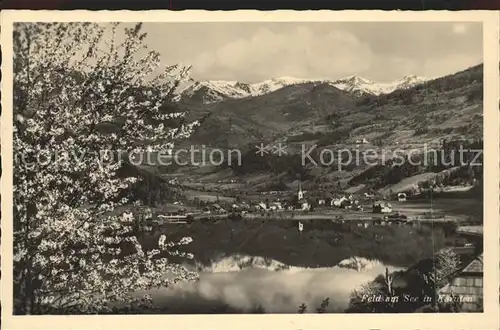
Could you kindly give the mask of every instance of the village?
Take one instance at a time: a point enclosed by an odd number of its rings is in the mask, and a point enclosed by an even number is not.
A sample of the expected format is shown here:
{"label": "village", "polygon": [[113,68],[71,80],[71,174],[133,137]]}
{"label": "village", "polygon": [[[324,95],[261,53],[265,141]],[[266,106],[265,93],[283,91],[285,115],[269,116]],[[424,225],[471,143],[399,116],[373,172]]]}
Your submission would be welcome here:
{"label": "village", "polygon": [[[484,66],[482,26],[479,22],[442,22],[428,25],[398,22],[284,22],[189,22],[104,22],[96,17],[96,22],[25,20],[8,15],[13,70],[12,123],[12,180],[7,180],[12,213],[11,230],[11,292],[8,306],[12,315],[208,314],[401,313],[483,312],[483,226],[486,207],[483,186]],[[449,60],[451,54],[468,62]],[[272,43],[273,52],[261,49]]]}
{"label": "village", "polygon": [[[146,207],[145,218],[137,218],[129,213],[130,221],[135,221],[135,228],[146,237],[154,237],[168,228],[177,232],[191,231],[195,228],[203,228],[210,231],[215,230],[220,236],[224,230],[231,237],[236,237],[235,228],[250,228],[246,238],[241,244],[252,238],[261,226],[272,228],[287,227],[291,226],[305,242],[320,230],[336,239],[331,230],[343,232],[353,230],[348,228],[355,228],[366,231],[387,229],[414,230],[417,234],[426,228],[443,230],[445,237],[449,237],[454,252],[462,258],[465,263],[460,271],[456,273],[449,283],[438,291],[439,299],[450,299],[466,290],[473,290],[465,297],[471,301],[462,302],[466,310],[477,311],[477,301],[482,300],[482,242],[483,238],[482,225],[472,217],[466,217],[442,210],[439,199],[430,204],[428,197],[398,192],[389,197],[365,191],[357,192],[347,188],[343,193],[334,194],[330,197],[319,197],[316,191],[304,190],[300,180],[295,191],[263,191],[256,194],[244,194],[232,200],[224,196],[216,196],[213,201],[203,200],[174,201],[169,208],[173,212],[164,212]],[[458,201],[454,200],[449,203],[456,205]],[[286,234],[282,241],[289,240]],[[302,244],[299,239],[295,244]]]}
{"label": "village", "polygon": [[[343,231],[350,227],[365,230],[379,227],[410,228],[419,233],[424,227],[443,230],[445,237],[455,237],[451,249],[464,260],[464,265],[450,280],[448,284],[438,290],[438,298],[442,300],[451,299],[458,294],[468,301],[461,302],[463,310],[476,311],[478,307],[477,302],[482,300],[482,254],[483,226],[473,217],[466,217],[442,210],[439,206],[439,202],[434,204],[437,208],[433,209],[428,197],[400,192],[389,196],[381,196],[370,192],[362,191],[357,193],[351,189],[346,189],[344,193],[332,194],[330,198],[319,197],[317,192],[304,190],[299,180],[297,189],[293,192],[271,191],[263,191],[253,195],[245,194],[233,200],[218,195],[213,201],[175,201],[169,207],[177,211],[161,212],[147,208],[146,218],[138,219],[129,214],[130,220],[135,219],[136,229],[146,235],[156,235],[164,230],[165,226],[176,231],[184,231],[199,227],[207,228],[218,227],[210,230],[227,231],[230,237],[235,237],[234,226],[242,226],[246,228],[257,228],[255,232],[263,225],[272,226],[292,226],[304,241],[320,228],[327,234],[332,228]],[[242,244],[253,237],[254,233],[252,229]],[[197,207],[192,204],[201,205]]]}
{"label": "village", "polygon": [[430,209],[427,201],[418,201],[417,198],[424,198],[420,195],[414,196],[401,192],[388,196],[381,196],[372,192],[356,192],[352,189],[347,189],[342,193],[331,194],[327,197],[323,194],[303,189],[300,181],[296,191],[265,191],[252,194],[242,194],[233,198],[218,194],[211,199],[201,199],[197,197],[189,199],[174,201],[166,211],[149,212],[148,219],[156,223],[163,223],[168,222],[183,223],[197,221],[242,220],[276,219],[285,220],[308,220],[355,221],[359,226],[402,224],[412,224],[416,221],[421,222],[435,221],[448,222],[458,222],[462,220],[437,210]]}
{"label": "village", "polygon": [[[381,213],[388,214],[392,213],[392,207],[389,201],[385,200],[375,200],[375,194],[365,193],[358,196],[348,193],[338,196],[326,198],[306,198],[307,191],[303,190],[300,182],[296,194],[286,196],[284,192],[273,191],[260,193],[264,197],[260,200],[252,201],[242,201],[233,203],[226,208],[222,207],[219,202],[203,208],[203,214],[216,214],[239,213],[243,215],[255,213],[256,214],[268,214],[274,212],[285,212],[286,214],[295,212],[313,217],[316,215],[327,214],[332,211],[337,210],[351,211],[358,214],[367,210],[373,213]],[[406,194],[402,193],[398,195],[398,201],[406,201]],[[367,207],[371,202],[371,208]]]}

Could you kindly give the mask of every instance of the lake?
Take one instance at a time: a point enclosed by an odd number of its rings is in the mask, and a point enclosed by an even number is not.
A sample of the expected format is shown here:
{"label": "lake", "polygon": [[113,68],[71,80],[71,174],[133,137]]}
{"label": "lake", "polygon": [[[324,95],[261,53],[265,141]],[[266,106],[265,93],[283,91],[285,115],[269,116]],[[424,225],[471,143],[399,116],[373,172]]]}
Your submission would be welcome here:
{"label": "lake", "polygon": [[344,312],[348,305],[350,293],[356,288],[371,281],[384,272],[386,265],[392,271],[405,269],[423,259],[431,257],[436,249],[456,244],[456,235],[447,236],[439,226],[418,228],[407,226],[373,226],[366,228],[347,223],[339,224],[322,221],[315,221],[304,225],[304,232],[299,234],[296,221],[271,220],[242,222],[225,221],[207,224],[190,224],[168,225],[156,232],[144,236],[141,240],[147,249],[153,248],[160,234],[165,234],[168,240],[177,240],[184,236],[191,236],[194,241],[184,247],[183,251],[192,253],[197,260],[185,266],[197,270],[201,279],[195,283],[179,283],[171,287],[148,292],[163,313],[255,313],[259,311],[269,313],[296,313],[302,302],[308,306],[308,312],[314,312],[324,298],[331,298],[326,312]]}
{"label": "lake", "polygon": [[[208,266],[198,265],[200,280],[195,283],[180,283],[170,288],[161,289],[148,292],[152,297],[156,305],[167,313],[255,313],[259,308],[261,312],[270,313],[297,313],[298,307],[304,302],[308,307],[307,312],[313,312],[325,298],[330,298],[330,303],[325,312],[343,312],[347,308],[351,291],[372,280],[377,276],[385,272],[385,265],[378,261],[371,261],[367,259],[355,257],[344,260],[334,267],[314,268],[303,268],[286,265],[278,261],[260,257],[252,257],[244,255],[233,255],[227,257],[223,257]],[[402,270],[401,267],[387,266],[390,271]]]}

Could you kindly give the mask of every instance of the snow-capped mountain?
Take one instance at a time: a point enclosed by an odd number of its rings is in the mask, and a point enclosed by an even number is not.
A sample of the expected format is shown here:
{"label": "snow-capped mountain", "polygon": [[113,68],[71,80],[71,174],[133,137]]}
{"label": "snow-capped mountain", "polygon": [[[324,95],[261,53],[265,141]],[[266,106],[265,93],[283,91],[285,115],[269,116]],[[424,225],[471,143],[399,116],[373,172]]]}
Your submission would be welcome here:
{"label": "snow-capped mountain", "polygon": [[398,89],[406,89],[422,83],[429,79],[413,75],[407,76],[389,83],[378,83],[356,75],[352,75],[335,81],[318,79],[305,79],[289,77],[285,77],[275,78],[252,84],[244,83],[236,81],[212,80],[202,81],[195,82],[180,92],[180,97],[187,97],[191,99],[196,99],[205,103],[216,103],[228,98],[236,99],[261,95],[272,92],[287,86],[308,83],[327,83],[339,89],[358,96],[365,94],[370,94],[375,95],[386,94]]}
{"label": "snow-capped mountain", "polygon": [[360,77],[356,75],[353,75],[348,77],[337,80],[329,83],[333,86],[339,89],[355,95],[359,95],[367,93],[377,95],[390,92],[392,87],[391,84],[384,84],[376,83],[368,79]]}
{"label": "snow-capped mountain", "polygon": [[308,82],[308,80],[289,77],[281,77],[267,80],[257,83],[251,84],[234,81],[212,80],[196,82],[181,91],[180,95],[194,99],[198,99],[206,103],[212,103],[221,101],[227,98],[241,98],[266,94],[274,91],[289,85],[293,85]]}
{"label": "snow-capped mountain", "polygon": [[402,78],[394,82],[395,86],[394,90],[399,89],[403,89],[410,88],[417,85],[421,84],[432,79],[422,77],[414,75],[410,75]]}
{"label": "snow-capped mountain", "polygon": [[181,97],[187,97],[191,99],[196,99],[205,103],[211,103],[221,101],[227,98],[240,98],[249,96],[249,93],[245,91],[247,84],[241,84],[235,81],[197,81],[180,92]]}
{"label": "snow-capped mountain", "polygon": [[257,83],[251,85],[254,91],[253,95],[260,95],[272,92],[286,86],[305,83],[319,81],[317,80],[311,80],[289,77],[281,77],[279,78],[275,78]]}
{"label": "snow-capped mountain", "polygon": [[335,87],[355,95],[370,94],[374,95],[387,94],[399,89],[407,89],[422,83],[430,79],[413,75],[407,76],[389,83],[378,83],[365,78],[360,77],[356,75],[353,75],[348,77],[331,82],[330,84]]}
{"label": "snow-capped mountain", "polygon": [[[282,271],[290,273],[299,272],[309,269],[315,269],[315,268],[291,266],[270,258],[265,258],[258,256],[252,256],[240,254],[234,254],[236,255],[224,256],[213,260],[211,265],[207,266],[200,263],[196,265],[197,271],[202,272],[217,273],[238,272],[247,269],[265,269],[271,271],[278,272]],[[359,272],[366,272],[372,269],[386,267],[378,260],[371,260],[361,257],[354,256],[340,261],[336,266],[329,268],[332,269],[337,268],[350,269]],[[394,271],[402,269],[394,267]]]}

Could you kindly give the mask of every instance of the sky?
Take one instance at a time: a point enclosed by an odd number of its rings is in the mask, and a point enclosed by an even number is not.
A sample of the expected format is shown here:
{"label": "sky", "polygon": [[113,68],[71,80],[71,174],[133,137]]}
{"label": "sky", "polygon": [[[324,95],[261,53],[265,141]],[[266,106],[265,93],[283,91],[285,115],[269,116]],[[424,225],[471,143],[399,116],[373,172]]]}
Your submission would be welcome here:
{"label": "sky", "polygon": [[192,65],[192,78],[196,80],[234,80],[251,83],[282,76],[311,79],[336,79],[355,74],[379,82],[389,82],[407,75],[435,77],[457,72],[482,62],[482,23],[468,22],[297,22],[292,23],[254,22],[205,22],[201,23],[144,23],[143,28],[147,33],[146,42],[149,48],[159,52],[163,65],[177,64]]}

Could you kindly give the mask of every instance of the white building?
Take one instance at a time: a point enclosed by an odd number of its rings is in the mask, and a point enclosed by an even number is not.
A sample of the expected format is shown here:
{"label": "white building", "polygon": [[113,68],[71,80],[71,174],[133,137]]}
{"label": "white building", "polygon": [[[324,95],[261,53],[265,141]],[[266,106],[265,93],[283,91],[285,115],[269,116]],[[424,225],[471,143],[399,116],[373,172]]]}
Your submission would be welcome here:
{"label": "white building", "polygon": [[124,212],[122,215],[122,220],[125,222],[132,222],[134,220],[134,216],[132,212]]}
{"label": "white building", "polygon": [[388,213],[392,212],[392,205],[385,201],[377,201],[373,203],[373,213]]}
{"label": "white building", "polygon": [[375,196],[375,195],[371,193],[365,192],[364,194],[365,198],[374,198]]}
{"label": "white building", "polygon": [[302,189],[301,183],[299,180],[299,183],[297,195],[297,205],[299,209],[303,211],[307,211],[309,210],[311,206],[308,201],[304,198],[304,192]]}
{"label": "white building", "polygon": [[311,205],[309,204],[307,200],[303,199],[302,200],[298,200],[300,201],[298,202],[301,210],[303,211],[307,211],[310,210]]}
{"label": "white building", "polygon": [[273,202],[270,207],[272,208],[270,209],[276,210],[278,211],[283,210],[283,206],[282,206],[281,202]]}
{"label": "white building", "polygon": [[267,210],[267,204],[264,202],[259,202],[258,205],[259,209],[263,210]]}
{"label": "white building", "polygon": [[301,183],[299,180],[299,183],[297,197],[299,201],[303,199],[304,199],[304,192],[302,190]]}
{"label": "white building", "polygon": [[345,196],[340,197],[342,198],[338,198],[332,199],[331,204],[331,206],[340,207],[342,206],[342,203],[348,200]]}

